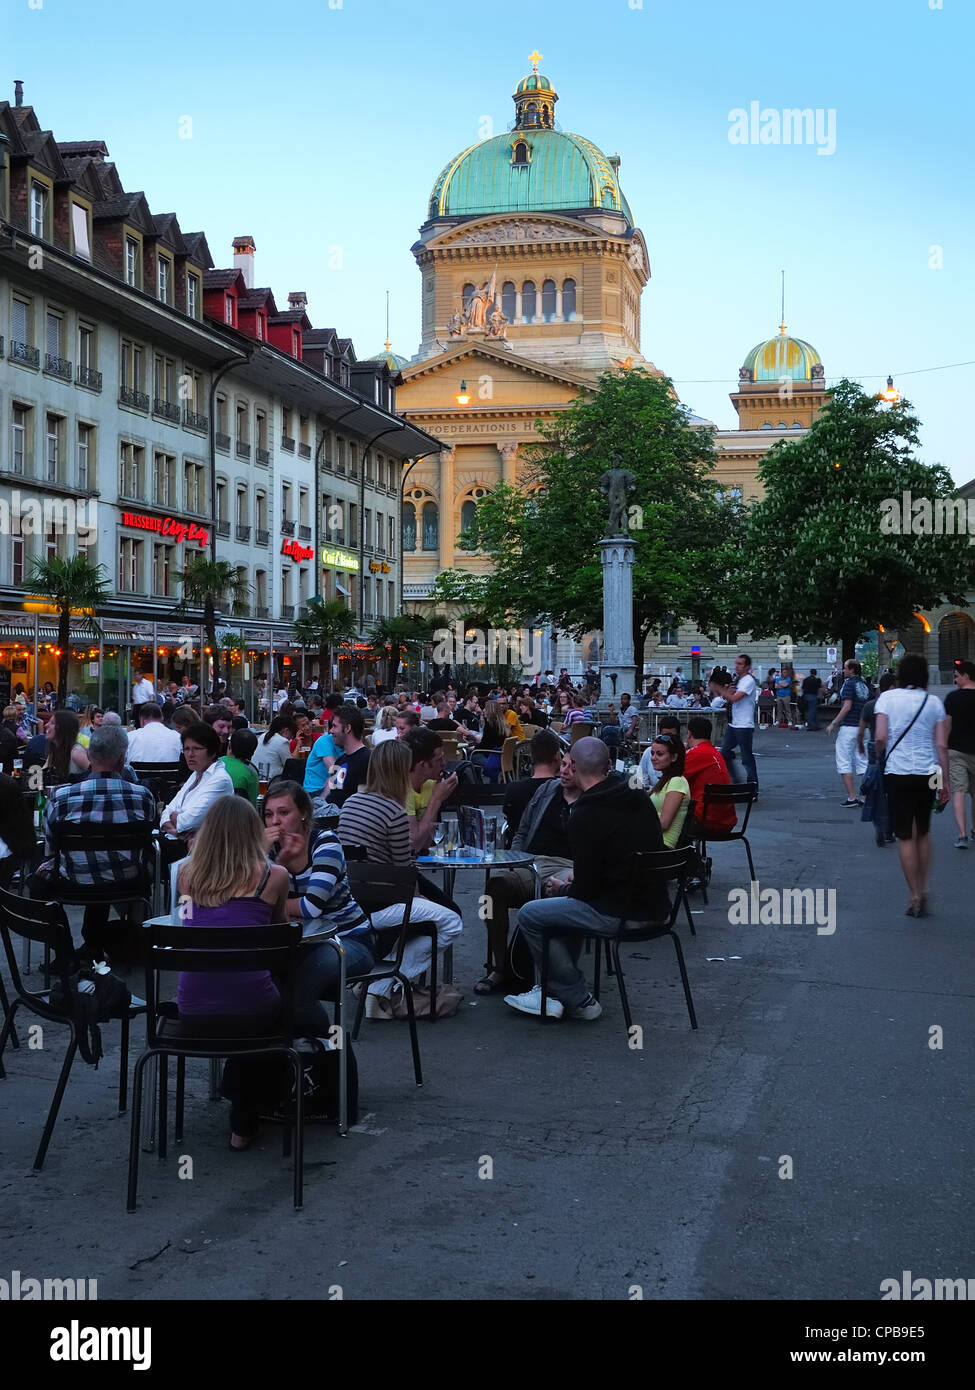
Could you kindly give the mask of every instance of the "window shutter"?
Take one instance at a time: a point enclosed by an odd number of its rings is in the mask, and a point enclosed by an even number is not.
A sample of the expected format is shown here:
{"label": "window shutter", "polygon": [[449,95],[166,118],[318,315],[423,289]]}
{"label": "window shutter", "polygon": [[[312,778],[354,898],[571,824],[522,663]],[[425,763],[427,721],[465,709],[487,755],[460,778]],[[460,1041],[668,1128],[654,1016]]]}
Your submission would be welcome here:
{"label": "window shutter", "polygon": [[28,334],[28,319],[27,304],[23,301],[14,299],[13,304],[12,320],[13,340],[26,343]]}

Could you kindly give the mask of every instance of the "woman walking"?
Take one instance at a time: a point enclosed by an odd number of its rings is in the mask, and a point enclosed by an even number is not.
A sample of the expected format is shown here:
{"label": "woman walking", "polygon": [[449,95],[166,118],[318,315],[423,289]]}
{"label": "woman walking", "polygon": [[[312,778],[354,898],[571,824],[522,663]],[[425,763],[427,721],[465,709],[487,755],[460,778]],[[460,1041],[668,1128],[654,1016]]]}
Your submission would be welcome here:
{"label": "woman walking", "polygon": [[910,892],[906,914],[919,919],[927,914],[931,856],[930,819],[934,805],[945,806],[949,798],[946,712],[941,699],[928,693],[929,670],[927,660],[919,654],[906,654],[897,665],[897,687],[881,694],[875,703],[877,755],[884,763],[884,783],[890,810],[890,825],[897,839],[900,862]]}

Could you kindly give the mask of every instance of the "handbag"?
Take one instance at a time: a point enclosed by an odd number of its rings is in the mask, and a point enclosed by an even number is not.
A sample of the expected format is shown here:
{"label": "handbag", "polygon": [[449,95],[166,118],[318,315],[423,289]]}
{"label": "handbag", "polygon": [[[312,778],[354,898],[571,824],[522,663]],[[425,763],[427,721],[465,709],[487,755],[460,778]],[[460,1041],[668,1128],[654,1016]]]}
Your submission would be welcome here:
{"label": "handbag", "polygon": [[879,776],[883,777],[887,759],[896,749],[917,720],[925,705],[929,696],[926,692],[923,700],[911,720],[895,741],[895,743],[878,758],[876,765],[879,769]]}
{"label": "handbag", "polygon": [[51,1006],[72,1017],[76,1030],[78,1049],[85,1062],[97,1068],[103,1052],[99,1022],[125,1017],[132,1003],[131,993],[123,980],[112,973],[104,962],[93,963],[79,959],[53,983],[50,995]]}

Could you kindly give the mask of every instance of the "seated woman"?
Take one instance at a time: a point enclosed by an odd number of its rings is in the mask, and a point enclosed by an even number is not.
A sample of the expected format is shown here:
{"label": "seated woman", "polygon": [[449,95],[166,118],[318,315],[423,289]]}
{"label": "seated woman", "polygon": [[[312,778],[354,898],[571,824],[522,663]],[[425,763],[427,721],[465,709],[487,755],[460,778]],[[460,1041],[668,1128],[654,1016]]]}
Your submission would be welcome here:
{"label": "seated woman", "polygon": [[387,703],[379,713],[371,738],[371,746],[375,749],[381,742],[395,740],[397,736],[395,719],[396,720],[397,707]]}
{"label": "seated woman", "polygon": [[685,749],[677,733],[662,733],[651,744],[651,764],[658,777],[652,789],[650,797],[659,817],[665,848],[672,849],[677,846],[690,805],[690,786],[684,775]]}
{"label": "seated woman", "polygon": [[84,774],[89,770],[90,765],[86,749],[79,743],[80,721],[78,715],[70,710],[56,710],[48,721],[45,731],[47,742],[47,754],[43,767],[45,785],[67,782],[72,775]]}
{"label": "seated woman", "polygon": [[[354,793],[342,806],[338,833],[344,845],[356,845],[365,851],[367,862],[405,866],[413,864],[410,827],[406,807],[412,759],[409,747],[402,741],[387,741],[372,751],[364,790]],[[419,895],[412,901],[411,920],[436,922],[439,954],[460,934],[463,924],[459,913]],[[367,1017],[385,1019],[405,1015],[403,999],[393,994],[394,979],[384,979],[371,984],[367,1001]],[[430,969],[432,954],[431,936],[418,935],[406,941],[401,972],[412,981]],[[378,933],[377,956],[383,956],[394,944],[405,911],[400,905],[372,913],[372,922]],[[460,995],[447,985],[438,990],[438,1016],[442,1016],[448,991],[460,1003]]]}
{"label": "seated woman", "polygon": [[562,716],[564,725],[567,729],[574,723],[586,720],[586,701],[583,693],[573,693],[569,698],[568,707]]}
{"label": "seated woman", "polygon": [[[180,918],[188,926],[256,927],[287,921],[288,876],[285,870],[268,862],[262,826],[255,810],[243,799],[227,795],[214,803],[201,823],[189,858],[180,868],[177,880],[181,903]],[[268,970],[227,973],[181,972],[177,995],[179,1014],[207,1036],[259,1036],[275,1028],[281,998]],[[223,1092],[232,1103],[230,1148],[237,1150],[248,1148],[257,1134],[261,1093],[266,1072],[257,1059],[232,1059],[225,1070]]]}
{"label": "seated woman", "polygon": [[344,950],[347,976],[365,973],[373,966],[373,931],[350,891],[341,841],[330,829],[314,833],[311,797],[296,781],[278,781],[269,791],[264,805],[265,843],[272,858],[289,874],[287,917],[303,923],[303,940],[295,987],[296,1030],[311,1037],[327,1037],[330,1023],[323,1001],[335,999],[339,978],[339,956],[332,946],[314,938],[334,931]]}
{"label": "seated woman", "polygon": [[13,875],[19,864],[29,863],[35,847],[35,837],[31,811],[22,789],[22,783],[11,776],[0,774],[0,888],[9,889]]}
{"label": "seated woman", "polygon": [[500,706],[495,699],[488,699],[485,703],[483,711],[483,723],[478,744],[479,750],[489,754],[484,763],[485,774],[491,782],[496,782],[500,776],[501,764],[501,749],[510,732],[509,726],[503,717]]}
{"label": "seated woman", "polygon": [[191,775],[161,814],[160,821],[162,858],[164,863],[173,863],[185,856],[210,807],[221,798],[234,796],[233,782],[220,760],[222,746],[220,736],[211,725],[201,721],[189,726],[182,735],[183,754]]}

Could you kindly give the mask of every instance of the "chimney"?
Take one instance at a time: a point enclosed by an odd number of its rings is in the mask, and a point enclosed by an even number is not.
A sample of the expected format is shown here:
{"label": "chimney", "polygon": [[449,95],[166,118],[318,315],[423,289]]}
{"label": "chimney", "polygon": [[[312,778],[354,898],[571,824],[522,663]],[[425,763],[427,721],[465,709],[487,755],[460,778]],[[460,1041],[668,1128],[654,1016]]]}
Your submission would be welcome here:
{"label": "chimney", "polygon": [[301,291],[290,292],[288,297],[289,309],[293,311],[306,311],[308,301],[306,292]]}
{"label": "chimney", "polygon": [[249,236],[240,236],[233,239],[234,268],[242,273],[245,285],[249,289],[254,288],[254,257],[256,248],[253,238]]}
{"label": "chimney", "polygon": [[15,107],[23,107],[23,80],[15,80],[14,84],[15,96]]}

